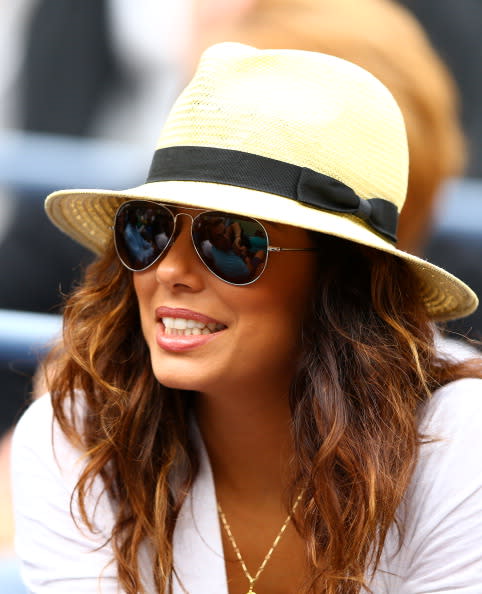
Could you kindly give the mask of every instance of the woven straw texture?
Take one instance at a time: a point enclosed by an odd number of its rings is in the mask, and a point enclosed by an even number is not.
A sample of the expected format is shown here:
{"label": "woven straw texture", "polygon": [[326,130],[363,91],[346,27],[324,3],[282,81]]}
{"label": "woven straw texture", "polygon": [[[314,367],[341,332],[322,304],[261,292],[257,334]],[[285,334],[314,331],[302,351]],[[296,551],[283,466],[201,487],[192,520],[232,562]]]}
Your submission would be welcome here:
{"label": "woven straw texture", "polygon": [[[157,148],[177,146],[200,146],[243,151],[305,167],[332,177],[349,186],[362,198],[383,198],[392,202],[400,210],[405,199],[408,174],[408,150],[405,129],[400,110],[388,90],[368,72],[344,60],[323,54],[293,50],[260,50],[240,44],[224,43],[209,48],[203,55],[195,77],[178,99],[162,131]],[[422,283],[423,296],[430,314],[437,319],[450,319],[470,314],[477,306],[477,297],[466,285],[445,271],[398,249],[355,216],[322,211],[281,196],[229,185],[192,181],[154,182],[122,192],[99,190],[69,190],[56,192],[47,198],[46,209],[53,222],[73,238],[99,254],[112,239],[111,227],[114,213],[119,204],[130,198],[147,198],[160,201],[229,211],[265,220],[294,225],[341,237],[397,255],[414,267]]]}

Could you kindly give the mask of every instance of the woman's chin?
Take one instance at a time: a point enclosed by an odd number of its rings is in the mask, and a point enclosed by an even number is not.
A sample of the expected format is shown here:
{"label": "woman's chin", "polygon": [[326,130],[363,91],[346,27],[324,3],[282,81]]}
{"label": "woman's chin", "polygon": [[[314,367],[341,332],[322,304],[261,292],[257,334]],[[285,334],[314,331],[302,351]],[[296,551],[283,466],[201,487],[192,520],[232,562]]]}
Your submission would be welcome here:
{"label": "woman's chin", "polygon": [[197,389],[193,386],[193,381],[187,381],[178,377],[174,377],[168,374],[158,374],[154,373],[156,380],[163,386],[167,388],[183,390],[193,390]]}
{"label": "woman's chin", "polygon": [[154,376],[160,384],[167,388],[179,390],[192,391],[202,391],[205,383],[199,378],[195,378],[192,374],[176,373],[157,372],[153,369]]}
{"label": "woman's chin", "polygon": [[210,389],[219,382],[219,373],[216,373],[219,367],[211,358],[208,363],[207,359],[196,360],[196,357],[190,357],[183,354],[177,355],[167,355],[155,351],[153,357],[151,353],[151,368],[154,376],[159,383],[167,388],[190,391],[202,392]]}

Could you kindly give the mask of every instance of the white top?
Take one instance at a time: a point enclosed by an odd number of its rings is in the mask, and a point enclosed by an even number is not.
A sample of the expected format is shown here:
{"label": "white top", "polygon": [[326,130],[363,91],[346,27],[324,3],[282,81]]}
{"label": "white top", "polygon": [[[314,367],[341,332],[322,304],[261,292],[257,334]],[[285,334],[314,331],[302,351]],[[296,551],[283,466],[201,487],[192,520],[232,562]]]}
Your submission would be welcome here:
{"label": "white top", "polygon": [[[406,532],[403,546],[398,553],[395,531],[388,534],[381,565],[372,583],[373,594],[482,594],[482,379],[464,379],[452,383],[437,391],[428,405],[421,429],[439,440],[422,446],[420,459],[406,497],[407,505],[404,518]],[[93,593],[114,594],[119,592],[114,563],[106,567],[112,556],[110,546],[101,546],[109,536],[113,520],[112,510],[106,497],[101,497],[94,515],[98,533],[94,535],[76,526],[70,515],[70,497],[81,467],[79,455],[54,424],[55,458],[52,447],[52,410],[49,396],[45,396],[31,405],[16,427],[13,445],[13,468],[14,498],[17,528],[16,549],[22,563],[24,580],[30,591],[36,593]],[[192,490],[184,504],[174,534],[174,564],[183,587],[174,579],[174,594],[228,594],[219,521],[217,516],[214,486],[208,459],[202,447],[201,468]],[[147,551],[141,551],[141,559],[147,592],[153,592]]]}

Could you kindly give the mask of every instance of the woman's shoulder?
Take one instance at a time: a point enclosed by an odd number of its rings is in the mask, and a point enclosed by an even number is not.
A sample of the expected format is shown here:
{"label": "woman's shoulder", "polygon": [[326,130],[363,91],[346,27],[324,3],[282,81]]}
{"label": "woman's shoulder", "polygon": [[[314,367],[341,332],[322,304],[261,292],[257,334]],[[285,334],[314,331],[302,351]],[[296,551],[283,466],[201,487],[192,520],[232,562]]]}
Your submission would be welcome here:
{"label": "woman's shoulder", "polygon": [[91,532],[83,523],[73,498],[75,487],[84,468],[86,457],[85,452],[77,448],[68,440],[55,419],[50,395],[46,394],[31,404],[19,421],[15,429],[12,446],[12,475],[14,508],[16,528],[15,548],[22,565],[23,578],[30,592],[97,592],[101,574],[105,593],[118,592],[115,567],[106,568],[112,558],[112,552],[108,544],[114,520],[110,502],[105,495],[102,483],[96,478],[85,502],[95,530]]}
{"label": "woman's shoulder", "polygon": [[15,430],[15,438],[18,439],[22,436],[26,435],[27,436],[33,431],[37,434],[44,431],[52,426],[53,414],[52,404],[50,394],[47,393],[31,402],[27,409],[23,413],[16,425]]}
{"label": "woman's shoulder", "polygon": [[403,527],[403,544],[400,548],[398,532],[394,528],[386,541],[382,569],[377,576],[375,592],[399,592],[407,593],[453,591],[470,594],[479,593],[482,580],[482,524],[473,520],[482,516],[482,379],[464,378],[447,384],[435,391],[432,398],[426,404],[420,427],[422,443],[413,477],[399,511],[399,519]]}
{"label": "woman's shoulder", "polygon": [[480,480],[482,485],[482,458],[479,453],[482,449],[482,379],[476,378],[464,378],[449,383],[437,389],[422,411],[419,428],[422,439],[420,454],[419,470],[423,470],[426,475],[430,469],[439,476],[449,460],[458,466],[458,471],[453,469],[453,474],[464,471],[470,472],[470,468],[480,468]]}
{"label": "woman's shoulder", "polygon": [[428,403],[420,428],[422,443],[419,454],[419,458],[409,493],[417,511],[413,513],[420,519],[424,516],[427,526],[432,526],[432,522],[442,521],[442,517],[466,513],[468,509],[476,509],[478,513],[482,513],[482,428],[482,379],[466,378],[449,383],[438,389]]}
{"label": "woman's shoulder", "polygon": [[435,408],[444,409],[451,406],[463,409],[475,407],[479,407],[482,402],[482,378],[466,377],[448,383],[439,388],[434,392],[432,400]]}
{"label": "woman's shoulder", "polygon": [[45,450],[50,449],[49,445],[52,438],[53,422],[53,409],[50,394],[45,394],[31,403],[22,415],[15,427],[13,435],[12,446],[12,454],[15,463],[16,461],[18,452],[35,451],[39,454],[45,455]]}
{"label": "woman's shoulder", "polygon": [[[47,392],[42,395],[31,402],[25,410],[16,425],[16,431],[26,430],[33,427],[45,428],[47,426],[51,427],[54,418],[51,394]],[[74,408],[75,414],[80,416],[84,407],[81,392],[76,399],[76,404]],[[64,407],[67,412],[70,408],[68,400],[68,404]]]}
{"label": "woman's shoulder", "polygon": [[26,476],[30,477],[30,489],[36,477],[48,491],[48,485],[53,486],[62,482],[65,488],[72,490],[78,479],[83,463],[84,452],[75,447],[63,432],[55,418],[50,394],[45,394],[31,403],[19,420],[15,428],[12,441],[12,474],[14,485],[22,482]]}
{"label": "woman's shoulder", "polygon": [[[468,377],[450,382],[436,390],[422,411],[421,426],[422,433],[436,433],[440,432],[449,435],[460,430],[466,431],[470,426],[481,427],[482,419],[482,379]],[[482,431],[475,431],[480,434],[482,440]]]}

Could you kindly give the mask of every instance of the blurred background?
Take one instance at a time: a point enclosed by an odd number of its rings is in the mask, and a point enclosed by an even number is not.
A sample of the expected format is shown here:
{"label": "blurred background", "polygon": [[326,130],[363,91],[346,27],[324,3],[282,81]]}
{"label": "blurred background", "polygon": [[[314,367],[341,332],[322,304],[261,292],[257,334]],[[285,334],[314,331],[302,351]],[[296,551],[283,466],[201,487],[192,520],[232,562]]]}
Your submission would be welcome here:
{"label": "blurred background", "polygon": [[[75,187],[128,188],[144,182],[162,122],[173,100],[191,76],[203,48],[220,41],[241,41],[262,48],[297,48],[334,54],[359,64],[377,76],[389,87],[401,106],[406,121],[411,155],[411,168],[407,203],[400,225],[400,247],[426,257],[464,279],[478,294],[482,293],[482,0],[473,0],[167,0],[18,0],[0,4],[0,315],[0,552],[7,561],[12,551],[12,525],[9,506],[8,467],[9,431],[30,398],[31,378],[45,341],[59,333],[61,300],[79,278],[91,255],[50,225],[43,211],[43,199],[53,189]],[[446,326],[453,334],[482,339],[482,312]],[[2,579],[16,579],[13,564],[0,573],[0,590],[14,594],[16,585],[2,590]]]}

